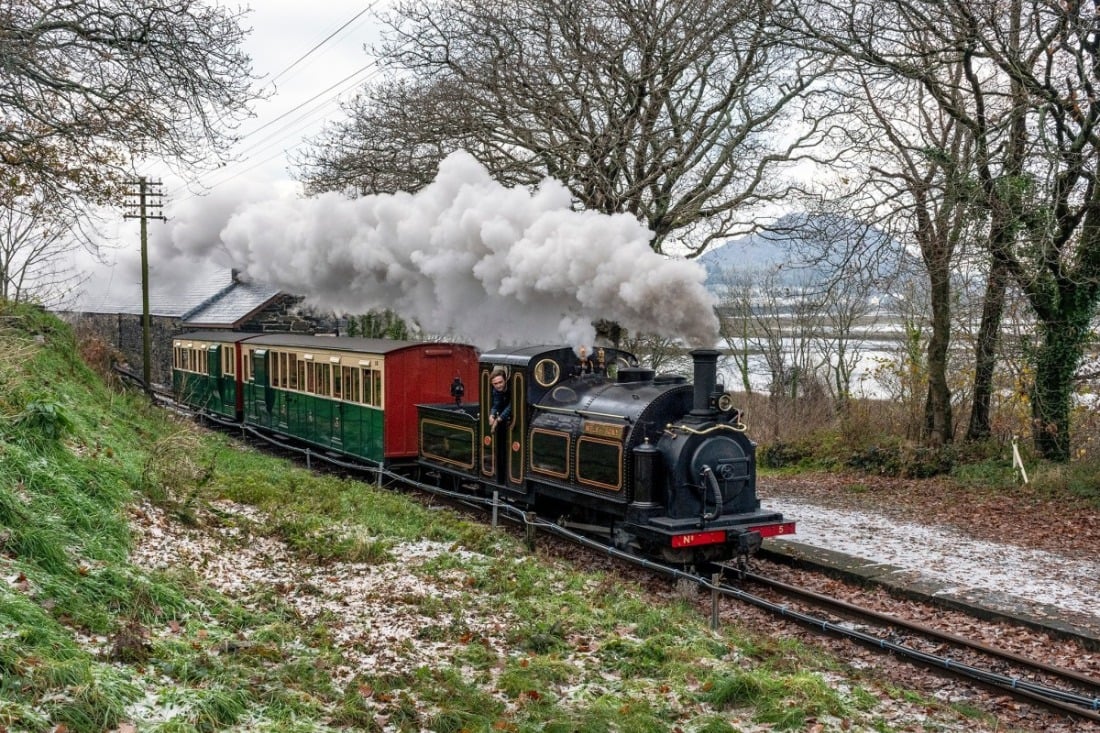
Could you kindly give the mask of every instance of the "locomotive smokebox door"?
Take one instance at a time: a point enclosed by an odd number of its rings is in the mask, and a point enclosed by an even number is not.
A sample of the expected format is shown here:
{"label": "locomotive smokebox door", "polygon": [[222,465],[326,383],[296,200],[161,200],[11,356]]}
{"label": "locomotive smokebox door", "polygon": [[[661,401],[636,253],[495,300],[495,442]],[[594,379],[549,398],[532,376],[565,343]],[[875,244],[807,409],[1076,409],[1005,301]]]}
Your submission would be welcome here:
{"label": "locomotive smokebox door", "polygon": [[701,477],[708,466],[721,488],[724,504],[733,500],[747,487],[750,478],[751,462],[736,440],[727,436],[715,436],[700,444],[693,454],[691,464],[692,476]]}

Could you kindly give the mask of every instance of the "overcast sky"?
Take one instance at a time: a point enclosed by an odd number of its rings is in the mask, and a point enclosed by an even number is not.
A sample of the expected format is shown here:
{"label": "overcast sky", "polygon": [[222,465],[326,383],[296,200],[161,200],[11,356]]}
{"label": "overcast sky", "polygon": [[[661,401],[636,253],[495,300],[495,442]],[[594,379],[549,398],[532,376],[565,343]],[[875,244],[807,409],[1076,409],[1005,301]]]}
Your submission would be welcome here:
{"label": "overcast sky", "polygon": [[376,12],[385,2],[362,0],[323,0],[317,3],[298,0],[252,0],[254,7],[246,22],[253,28],[245,47],[253,59],[254,73],[264,79],[260,84],[271,97],[255,105],[256,118],[248,121],[241,127],[242,139],[237,151],[241,159],[224,170],[202,177],[203,184],[216,187],[232,180],[287,178],[287,152],[301,145],[303,139],[318,132],[325,121],[340,118],[339,101],[349,99],[363,83],[372,79],[377,71],[366,47],[378,40]]}

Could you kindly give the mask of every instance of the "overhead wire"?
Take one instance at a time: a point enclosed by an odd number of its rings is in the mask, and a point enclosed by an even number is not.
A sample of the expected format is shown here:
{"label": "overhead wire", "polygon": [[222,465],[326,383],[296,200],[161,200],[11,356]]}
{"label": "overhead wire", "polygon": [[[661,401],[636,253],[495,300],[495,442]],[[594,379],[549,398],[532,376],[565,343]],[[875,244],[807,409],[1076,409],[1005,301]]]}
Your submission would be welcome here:
{"label": "overhead wire", "polygon": [[[248,140],[263,131],[277,125],[277,129],[246,147],[238,151],[238,155],[253,152],[262,154],[273,146],[306,129],[316,116],[323,114],[351,89],[360,86],[370,78],[370,71],[377,68],[377,62],[373,60],[299,104],[241,136],[237,143]],[[191,196],[201,195],[190,188],[197,184],[202,191],[209,191],[268,163],[288,151],[281,147],[271,155],[245,168],[239,168],[255,158],[251,153],[206,174],[228,174],[211,183],[202,183],[201,178],[189,184],[185,183],[167,195],[174,196],[187,189]],[[269,85],[286,76],[296,68],[300,73],[304,68],[301,64],[342,34],[346,35],[366,21],[365,14],[377,5],[378,0],[374,0],[285,67],[270,80]],[[313,104],[314,107],[286,122],[289,117]]]}
{"label": "overhead wire", "polygon": [[[317,117],[326,113],[331,105],[338,102],[341,95],[369,80],[369,75],[358,78],[372,68],[374,64],[369,64],[338,82],[310,100],[314,101],[320,96],[343,84],[344,87],[315,107],[306,111],[267,136],[240,151],[241,158],[233,163],[234,169],[224,176],[212,182],[202,184],[205,190],[211,190],[260,167],[285,154],[288,149],[278,146],[269,156],[255,162],[246,168],[238,167],[253,160],[256,156],[270,151],[283,141],[300,133],[315,123]],[[309,102],[305,102],[294,109],[299,110]],[[292,110],[279,118],[287,117]],[[225,169],[216,169],[214,174]]]}
{"label": "overhead wire", "polygon": [[358,19],[370,10],[376,5],[376,1],[369,4],[350,19],[315,45],[301,56],[277,74],[269,81],[269,85],[274,85],[277,80],[288,73],[300,63],[310,56]]}

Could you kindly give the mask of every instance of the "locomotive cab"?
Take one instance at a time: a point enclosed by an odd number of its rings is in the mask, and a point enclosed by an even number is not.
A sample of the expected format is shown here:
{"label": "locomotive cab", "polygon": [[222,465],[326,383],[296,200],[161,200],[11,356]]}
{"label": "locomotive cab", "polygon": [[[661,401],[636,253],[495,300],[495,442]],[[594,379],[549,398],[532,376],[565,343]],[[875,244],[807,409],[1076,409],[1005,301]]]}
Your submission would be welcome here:
{"label": "locomotive cab", "polygon": [[[554,395],[576,398],[576,390],[614,378],[619,369],[636,367],[638,361],[630,354],[611,348],[580,349],[558,346],[535,346],[487,352],[481,356],[479,369],[481,442],[479,457],[479,472],[482,480],[512,494],[533,500],[535,493],[545,489],[544,485],[532,482],[539,474],[550,479],[568,478],[572,473],[571,462],[579,460],[585,465],[606,465],[607,455],[601,455],[596,462],[575,454],[578,447],[558,426],[538,427],[534,422],[544,414],[543,404]],[[505,373],[510,413],[507,420],[492,428],[493,374]],[[594,444],[580,449],[580,453],[592,457]],[[606,482],[597,478],[596,485]]]}

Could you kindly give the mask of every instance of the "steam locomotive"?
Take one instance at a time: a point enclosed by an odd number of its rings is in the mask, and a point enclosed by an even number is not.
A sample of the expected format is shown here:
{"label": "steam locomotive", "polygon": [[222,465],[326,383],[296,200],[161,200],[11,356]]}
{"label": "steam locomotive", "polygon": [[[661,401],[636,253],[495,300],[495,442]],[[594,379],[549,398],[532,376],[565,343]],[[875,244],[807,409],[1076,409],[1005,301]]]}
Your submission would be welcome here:
{"label": "steam locomotive", "polygon": [[[755,444],[748,438],[731,398],[717,383],[717,350],[693,351],[693,381],[639,367],[634,355],[613,348],[576,349],[566,346],[535,346],[478,353],[472,346],[447,343],[201,331],[173,339],[173,388],[177,399],[195,409],[301,441],[328,452],[350,456],[408,475],[429,476],[453,489],[483,495],[490,494],[584,532],[601,535],[607,542],[629,553],[683,565],[722,561],[753,553],[765,537],[794,533],[795,526],[779,513],[761,509],[756,490]],[[492,376],[505,373],[510,418],[492,430],[490,421]]]}

